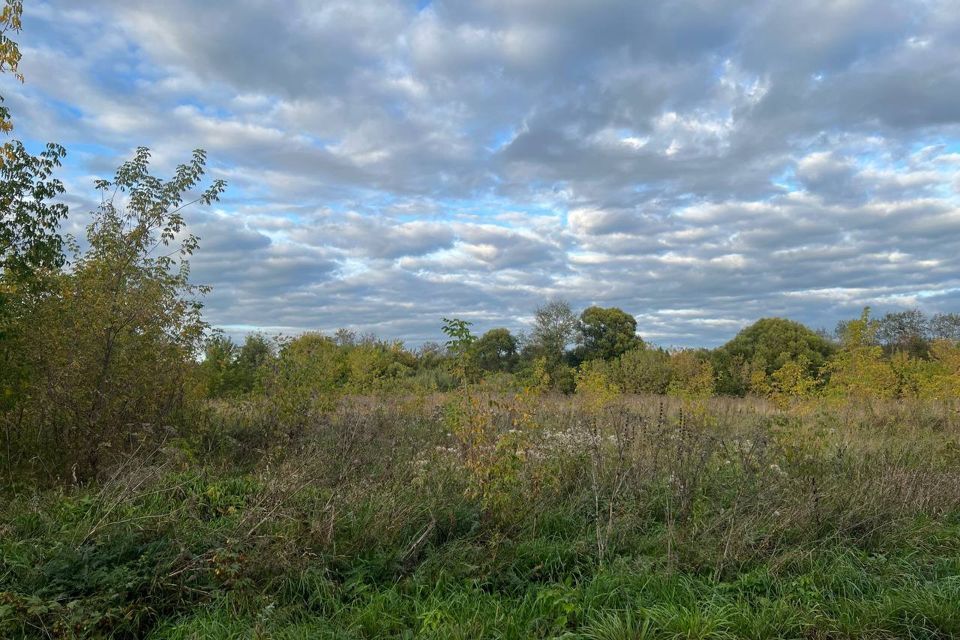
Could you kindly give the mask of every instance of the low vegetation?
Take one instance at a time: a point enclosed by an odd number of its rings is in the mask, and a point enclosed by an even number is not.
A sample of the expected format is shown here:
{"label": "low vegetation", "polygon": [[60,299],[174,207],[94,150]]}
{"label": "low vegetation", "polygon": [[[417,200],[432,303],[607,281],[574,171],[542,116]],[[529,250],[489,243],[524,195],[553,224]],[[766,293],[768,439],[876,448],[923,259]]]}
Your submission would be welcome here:
{"label": "low vegetation", "polygon": [[279,431],[275,405],[215,402],[194,419],[195,430],[133,452],[95,483],[45,489],[19,486],[0,511],[0,634],[5,637],[298,638],[647,638],[956,637],[960,632],[960,420],[955,403],[880,403],[856,407],[820,401],[784,412],[761,400],[639,398],[615,394],[599,380],[582,376],[575,396],[495,395],[473,391],[396,399],[351,397]]}

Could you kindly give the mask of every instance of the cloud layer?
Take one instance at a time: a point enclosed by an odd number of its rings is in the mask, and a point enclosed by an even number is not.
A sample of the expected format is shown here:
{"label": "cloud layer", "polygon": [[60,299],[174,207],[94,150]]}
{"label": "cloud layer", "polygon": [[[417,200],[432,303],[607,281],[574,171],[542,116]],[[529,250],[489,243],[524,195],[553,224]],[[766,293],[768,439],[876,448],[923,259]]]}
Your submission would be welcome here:
{"label": "cloud layer", "polygon": [[[617,305],[636,315],[642,335],[661,344],[717,344],[757,317],[782,314],[818,326],[830,326],[868,303],[885,310],[918,304],[932,311],[958,310],[960,298],[960,14],[953,0],[762,1],[496,0],[421,1],[361,0],[214,3],[194,1],[99,0],[84,2],[30,2],[21,39],[27,85],[2,84],[20,135],[32,141],[58,140],[71,150],[66,179],[80,196],[139,144],[154,148],[158,165],[167,168],[198,146],[208,150],[216,176],[230,181],[228,196],[213,210],[191,212],[190,227],[203,238],[193,266],[196,279],[215,286],[207,302],[209,320],[235,333],[255,328],[287,332],[347,326],[416,342],[439,337],[439,317],[457,315],[488,326],[521,327],[539,301],[561,295],[577,305]],[[82,212],[90,204],[77,197],[73,209]]]}

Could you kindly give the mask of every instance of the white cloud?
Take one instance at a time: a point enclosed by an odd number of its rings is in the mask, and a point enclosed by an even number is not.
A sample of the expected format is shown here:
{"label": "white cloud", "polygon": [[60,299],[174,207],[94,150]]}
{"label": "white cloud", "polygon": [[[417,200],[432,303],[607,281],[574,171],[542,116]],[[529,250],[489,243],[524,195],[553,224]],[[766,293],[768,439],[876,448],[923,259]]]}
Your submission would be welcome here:
{"label": "white cloud", "polygon": [[[215,3],[96,0],[79,9],[66,0],[30,3],[22,39],[27,85],[0,81],[20,134],[36,142],[52,137],[73,150],[64,176],[73,189],[107,172],[140,143],[155,149],[158,167],[167,171],[197,145],[208,149],[214,174],[232,185],[217,213],[194,212],[190,220],[203,238],[194,273],[215,287],[207,313],[218,324],[302,329],[353,326],[413,339],[436,337],[440,315],[463,315],[485,323],[514,326],[543,298],[564,294],[576,304],[616,304],[639,316],[641,330],[665,343],[712,343],[729,336],[741,322],[781,313],[815,325],[830,325],[862,304],[956,304],[960,261],[951,248],[960,244],[960,15],[951,2],[738,2],[632,2],[434,0],[426,10],[391,0],[274,3],[240,0],[225,10]],[[74,207],[90,206],[84,192],[72,196]]]}

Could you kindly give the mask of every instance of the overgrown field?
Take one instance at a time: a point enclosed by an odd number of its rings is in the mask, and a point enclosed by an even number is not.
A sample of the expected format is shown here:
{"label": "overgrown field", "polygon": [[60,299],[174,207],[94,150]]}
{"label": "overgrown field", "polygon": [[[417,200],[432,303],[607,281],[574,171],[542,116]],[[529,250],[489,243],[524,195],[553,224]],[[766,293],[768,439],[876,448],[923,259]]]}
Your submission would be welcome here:
{"label": "overgrown field", "polygon": [[829,404],[823,400],[782,411],[757,401],[641,398],[608,394],[601,389],[571,396],[457,394],[390,399],[349,397],[293,432],[275,428],[271,406],[253,403],[213,404],[194,418],[194,432],[143,445],[99,482],[39,489],[13,478],[0,506],[0,637],[299,638],[948,638],[960,636],[960,416],[954,403]]}

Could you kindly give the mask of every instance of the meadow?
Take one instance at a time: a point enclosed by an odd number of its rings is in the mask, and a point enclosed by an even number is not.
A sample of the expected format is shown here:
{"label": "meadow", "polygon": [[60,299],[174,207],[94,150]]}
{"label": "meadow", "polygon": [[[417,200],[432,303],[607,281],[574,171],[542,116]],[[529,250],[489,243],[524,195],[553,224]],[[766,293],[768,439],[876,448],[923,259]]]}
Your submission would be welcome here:
{"label": "meadow", "polygon": [[536,391],[497,393],[470,387],[443,394],[344,397],[291,428],[271,400],[208,401],[191,416],[191,430],[137,443],[96,482],[40,487],[13,479],[0,507],[0,637],[227,638],[949,638],[960,636],[960,419],[957,401],[802,401],[785,408],[761,399],[635,396],[583,384],[575,396]]}

